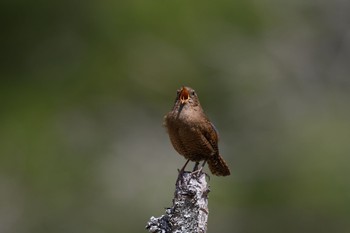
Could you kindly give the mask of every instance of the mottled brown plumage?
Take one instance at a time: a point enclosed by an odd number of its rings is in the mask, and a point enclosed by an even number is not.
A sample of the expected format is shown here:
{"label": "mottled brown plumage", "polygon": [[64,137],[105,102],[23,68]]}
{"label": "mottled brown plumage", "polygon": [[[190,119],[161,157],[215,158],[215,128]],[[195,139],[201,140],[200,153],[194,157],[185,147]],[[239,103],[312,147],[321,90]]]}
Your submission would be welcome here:
{"label": "mottled brown plumage", "polygon": [[201,161],[208,162],[209,168],[212,174],[219,176],[226,176],[230,175],[230,171],[226,163],[219,153],[218,144],[218,135],[213,124],[212,124],[204,113],[197,96],[194,90],[189,87],[182,87],[177,93],[177,95],[173,109],[165,116],[164,123],[166,127],[172,144],[176,151],[187,159],[193,161],[197,162]]}

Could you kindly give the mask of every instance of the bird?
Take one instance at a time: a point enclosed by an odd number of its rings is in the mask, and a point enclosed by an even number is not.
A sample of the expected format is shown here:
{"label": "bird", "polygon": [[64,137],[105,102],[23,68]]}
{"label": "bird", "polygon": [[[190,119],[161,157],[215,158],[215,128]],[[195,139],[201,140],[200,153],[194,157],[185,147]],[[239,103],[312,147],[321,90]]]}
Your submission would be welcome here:
{"label": "bird", "polygon": [[230,175],[230,169],[219,152],[218,143],[219,138],[217,130],[205,114],[201,106],[195,90],[190,87],[182,86],[177,92],[175,103],[171,111],[166,114],[164,118],[164,125],[167,130],[171,143],[176,151],[181,155],[187,159],[187,161],[181,170],[183,171],[190,160],[196,163],[194,170],[198,169],[199,161],[204,161],[200,170],[204,167],[205,163],[207,162],[210,170],[213,175],[220,176],[226,176]]}

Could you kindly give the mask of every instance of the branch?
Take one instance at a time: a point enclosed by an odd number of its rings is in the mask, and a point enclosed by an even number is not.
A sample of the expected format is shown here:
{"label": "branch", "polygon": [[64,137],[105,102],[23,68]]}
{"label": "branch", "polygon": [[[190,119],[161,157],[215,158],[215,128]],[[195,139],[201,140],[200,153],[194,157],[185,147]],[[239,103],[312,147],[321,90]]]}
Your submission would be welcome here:
{"label": "branch", "polygon": [[176,189],[174,194],[173,205],[172,207],[166,209],[165,214],[158,218],[152,216],[148,222],[146,228],[149,232],[156,233],[206,233],[207,229],[207,223],[209,211],[208,208],[208,198],[209,188],[206,179],[206,174],[201,171],[196,172],[180,172],[176,182]]}

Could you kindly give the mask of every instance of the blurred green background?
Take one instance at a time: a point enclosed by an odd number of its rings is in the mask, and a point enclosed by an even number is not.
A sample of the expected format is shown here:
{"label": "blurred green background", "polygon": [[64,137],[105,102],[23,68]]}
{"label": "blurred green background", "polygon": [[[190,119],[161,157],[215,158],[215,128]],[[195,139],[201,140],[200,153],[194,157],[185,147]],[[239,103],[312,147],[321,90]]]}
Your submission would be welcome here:
{"label": "blurred green background", "polygon": [[214,1],[152,0],[106,1],[12,1],[4,0],[0,6],[1,32],[0,97],[0,233],[146,232],[144,228],[151,215],[160,216],[171,203],[177,171],[186,161],[173,150],[162,124],[163,117],[172,107],[177,89],[184,84],[196,89],[206,113],[220,131],[220,152],[231,166],[232,176],[224,178],[211,176],[210,210],[208,232],[238,233],[273,232],[350,232],[350,104],[350,1],[329,1],[226,0]]}

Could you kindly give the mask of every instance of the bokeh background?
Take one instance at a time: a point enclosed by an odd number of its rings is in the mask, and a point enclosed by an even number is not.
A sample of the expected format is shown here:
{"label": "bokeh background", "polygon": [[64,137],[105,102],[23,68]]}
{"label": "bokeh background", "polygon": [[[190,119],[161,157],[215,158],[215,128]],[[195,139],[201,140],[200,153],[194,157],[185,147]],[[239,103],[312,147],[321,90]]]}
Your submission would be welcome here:
{"label": "bokeh background", "polygon": [[0,233],[146,232],[144,228],[151,215],[160,216],[171,203],[177,171],[186,161],[174,151],[162,126],[163,117],[172,107],[177,89],[184,84],[196,89],[206,113],[220,131],[220,151],[231,167],[232,175],[225,178],[211,176],[210,210],[208,232],[232,233],[291,232],[341,233],[350,232],[350,106],[350,1],[330,1],[315,0],[307,1],[249,0],[191,1],[175,0],[83,1],[70,0],[52,1],[4,1],[0,5],[1,32],[0,97]]}

